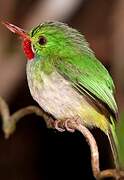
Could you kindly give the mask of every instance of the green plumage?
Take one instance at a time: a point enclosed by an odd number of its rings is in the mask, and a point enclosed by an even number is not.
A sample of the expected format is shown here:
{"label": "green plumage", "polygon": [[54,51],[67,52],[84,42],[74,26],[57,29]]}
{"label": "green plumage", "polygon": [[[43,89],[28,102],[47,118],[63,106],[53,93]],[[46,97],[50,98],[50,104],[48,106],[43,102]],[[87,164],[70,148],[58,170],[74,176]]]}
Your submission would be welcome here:
{"label": "green plumage", "polygon": [[[96,112],[99,109],[101,115],[104,114],[104,117],[100,116],[96,114],[91,110],[93,115],[94,113],[96,117],[95,124],[87,120],[87,126],[96,126],[105,132],[109,139],[114,157],[116,162],[117,167],[117,153],[114,123],[118,110],[114,97],[114,93],[115,89],[113,81],[107,70],[105,68],[100,61],[98,61],[93,52],[90,48],[83,35],[80,34],[77,30],[73,29],[62,23],[58,22],[47,22],[38,26],[32,30],[29,34],[32,39],[32,43],[34,47],[34,50],[36,54],[35,60],[33,66],[36,67],[35,62],[39,60],[41,61],[38,66],[40,67],[40,71],[38,73],[37,68],[33,71],[35,75],[41,77],[41,71],[47,74],[57,71],[62,77],[66,79],[77,92],[84,96],[90,97],[93,104],[97,105]],[[41,36],[45,37],[47,39],[47,43],[43,46],[39,45],[38,41]],[[89,118],[91,117],[89,110]],[[40,106],[43,103],[39,102]],[[104,121],[104,123],[101,122]]]}
{"label": "green plumage", "polygon": [[76,59],[75,57],[71,59],[68,61],[65,60],[66,67],[62,61],[59,61],[57,67],[60,73],[71,81],[73,86],[81,91],[88,93],[92,98],[97,98],[103,102],[115,113],[117,113],[117,108],[115,100],[113,95],[114,85],[113,87],[113,82],[110,76],[106,70],[96,58],[87,55],[83,55],[83,56]]}
{"label": "green plumage", "polygon": [[[48,46],[49,49],[43,53],[44,49],[40,49],[41,47],[38,48],[39,44],[37,44],[35,49],[39,52],[37,52],[41,58],[51,58],[47,61],[49,65],[49,63],[53,63],[54,65],[60,73],[71,81],[73,86],[77,88],[82,89],[84,92],[84,88],[93,95],[102,101],[115,113],[117,113],[117,106],[114,97],[113,93],[115,88],[111,77],[108,72],[100,62],[96,58],[85,39],[84,36],[74,29],[70,28],[64,24],[63,23],[55,22],[49,22],[40,25],[32,30],[30,34],[33,38],[37,40],[41,34],[50,37],[51,42],[52,46]],[[34,47],[35,45],[35,40],[34,42]],[[46,45],[45,50],[47,47]],[[52,41],[53,38],[53,43]]]}
{"label": "green plumage", "polygon": [[5,25],[13,32],[19,34],[25,41],[26,36],[29,42],[30,39],[31,47],[28,45],[26,52],[29,55],[31,48],[34,53],[34,58],[27,63],[27,77],[30,90],[31,94],[33,97],[45,111],[52,115],[55,118],[61,120],[65,120],[68,118],[80,118],[83,124],[90,128],[95,127],[99,128],[107,135],[110,142],[111,147],[116,166],[118,168],[117,149],[117,142],[115,130],[115,120],[117,119],[118,109],[114,98],[114,94],[115,88],[111,77],[108,72],[102,64],[98,61],[93,52],[90,48],[88,44],[83,35],[76,30],[70,27],[63,23],[57,22],[46,22],[39,25],[31,30],[27,36],[25,33],[25,32],[17,27],[7,23]]}

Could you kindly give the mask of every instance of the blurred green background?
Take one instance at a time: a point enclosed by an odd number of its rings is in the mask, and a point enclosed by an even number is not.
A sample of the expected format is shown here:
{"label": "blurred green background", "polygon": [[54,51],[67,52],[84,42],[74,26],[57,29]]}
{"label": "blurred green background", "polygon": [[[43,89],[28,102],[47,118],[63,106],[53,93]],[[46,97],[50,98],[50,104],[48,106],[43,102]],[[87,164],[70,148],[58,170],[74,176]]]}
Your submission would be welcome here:
{"label": "blurred green background", "polygon": [[[123,112],[124,102],[124,31],[124,25],[123,21],[124,15],[124,0],[34,0],[27,0],[23,1],[17,0],[0,0],[0,14],[1,20],[8,21],[21,27],[28,31],[29,30],[36,25],[46,20],[58,20],[66,23],[79,30],[83,33],[90,44],[91,48],[95,51],[96,55],[110,72],[116,85],[116,97],[118,104],[120,113]],[[26,117],[17,125],[17,129],[16,131],[9,140],[4,140],[2,129],[0,132],[0,180],[46,180],[55,179],[53,180],[68,179],[93,179],[90,163],[90,152],[85,140],[80,133],[71,134],[67,132],[62,134],[53,130],[48,130],[43,122],[40,122],[40,118],[33,116]],[[0,24],[0,96],[4,97],[10,106],[11,112],[13,112],[22,107],[33,104],[37,105],[33,100],[31,96],[27,85],[25,68],[26,60],[21,48],[21,44],[19,39]],[[99,131],[95,131],[94,134],[99,145],[101,168],[113,167],[111,160],[106,137]],[[123,135],[123,129],[121,134],[121,138]]]}

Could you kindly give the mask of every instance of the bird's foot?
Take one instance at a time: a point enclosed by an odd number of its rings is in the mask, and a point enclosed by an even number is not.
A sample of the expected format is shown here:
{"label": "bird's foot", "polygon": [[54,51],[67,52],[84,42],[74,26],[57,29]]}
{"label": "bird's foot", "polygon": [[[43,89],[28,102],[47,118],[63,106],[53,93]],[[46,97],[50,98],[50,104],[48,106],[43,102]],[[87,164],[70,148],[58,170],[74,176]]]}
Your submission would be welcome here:
{"label": "bird's foot", "polygon": [[76,129],[71,128],[69,124],[70,122],[70,124],[74,123],[78,124],[82,124],[81,120],[79,116],[74,116],[76,117],[69,118],[64,121],[64,125],[67,131],[72,132],[76,131],[74,130]]}
{"label": "bird's foot", "polygon": [[74,132],[76,130],[72,128],[71,128],[69,124],[73,123],[73,122],[78,124],[82,122],[81,121],[79,117],[73,117],[71,118],[67,118],[64,120],[56,120],[54,121],[54,125],[55,129],[56,129],[61,132],[64,132],[66,130],[70,132]]}
{"label": "bird's foot", "polygon": [[61,132],[64,132],[66,130],[70,132],[74,132],[74,130],[69,127],[68,124],[71,120],[69,119],[65,119],[67,120],[56,120],[54,124],[55,125],[55,129],[56,129]]}
{"label": "bird's foot", "polygon": [[75,130],[69,127],[69,123],[72,122],[72,119],[69,118],[64,121],[64,125],[66,130],[73,133]]}
{"label": "bird's foot", "polygon": [[61,132],[64,132],[65,130],[64,126],[63,125],[62,120],[56,120],[55,119],[54,124],[55,129]]}

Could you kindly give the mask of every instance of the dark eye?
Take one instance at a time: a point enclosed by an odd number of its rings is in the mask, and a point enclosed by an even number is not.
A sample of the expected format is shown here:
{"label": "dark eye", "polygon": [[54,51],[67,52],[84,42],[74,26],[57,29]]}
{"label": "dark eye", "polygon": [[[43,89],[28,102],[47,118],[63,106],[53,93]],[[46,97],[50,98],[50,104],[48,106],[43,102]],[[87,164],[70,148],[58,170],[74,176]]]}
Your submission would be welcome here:
{"label": "dark eye", "polygon": [[46,44],[47,41],[45,37],[44,36],[40,36],[39,39],[39,44],[42,45]]}

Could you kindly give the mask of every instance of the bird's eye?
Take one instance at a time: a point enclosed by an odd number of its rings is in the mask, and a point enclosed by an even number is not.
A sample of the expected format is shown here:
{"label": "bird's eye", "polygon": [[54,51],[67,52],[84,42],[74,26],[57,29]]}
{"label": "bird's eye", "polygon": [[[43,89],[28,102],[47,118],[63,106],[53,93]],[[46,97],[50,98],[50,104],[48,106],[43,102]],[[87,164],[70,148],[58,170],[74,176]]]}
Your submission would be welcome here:
{"label": "bird's eye", "polygon": [[40,36],[39,39],[39,41],[38,41],[40,45],[45,45],[47,41],[45,37],[44,36]]}

